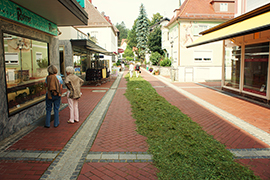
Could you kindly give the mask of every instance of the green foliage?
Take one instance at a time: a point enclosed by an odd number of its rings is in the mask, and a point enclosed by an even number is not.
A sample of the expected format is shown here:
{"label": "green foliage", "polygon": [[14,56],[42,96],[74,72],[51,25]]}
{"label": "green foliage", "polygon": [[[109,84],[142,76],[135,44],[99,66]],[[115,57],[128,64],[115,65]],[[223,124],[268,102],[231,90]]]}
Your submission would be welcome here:
{"label": "green foliage", "polygon": [[130,30],[128,34],[128,39],[127,37],[128,41],[127,44],[132,50],[132,48],[137,46],[137,41],[136,37],[137,39],[136,32],[136,28],[137,18],[134,22],[134,23],[131,30]]}
{"label": "green foliage", "polygon": [[39,59],[39,61],[37,61],[37,65],[41,68],[47,68],[48,66],[48,62],[47,58],[42,58],[44,59]]}
{"label": "green foliage", "polygon": [[150,26],[152,26],[157,23],[164,18],[162,17],[164,16],[160,15],[160,13],[156,13],[155,15],[154,13],[151,21],[149,25]]}
{"label": "green foliage", "polygon": [[158,65],[162,57],[158,52],[153,52],[150,56],[150,61],[151,61],[153,65]]}
{"label": "green foliage", "polygon": [[129,61],[133,61],[135,59],[132,57],[126,57],[126,60]]}
{"label": "green foliage", "polygon": [[122,20],[121,24],[119,24],[117,23],[115,27],[119,30],[119,35],[120,33],[118,41],[118,46],[122,45],[121,44],[122,39],[127,39],[129,30],[127,29],[124,22]]}
{"label": "green foliage", "polygon": [[116,66],[120,66],[121,65],[121,61],[119,59],[116,63]]}
{"label": "green foliage", "polygon": [[160,26],[156,27],[155,27],[153,31],[149,33],[148,37],[148,41],[147,43],[148,47],[151,52],[157,52],[162,55],[163,55],[164,51],[163,53],[161,42],[161,31]]}
{"label": "green foliage", "polygon": [[140,11],[139,15],[137,19],[136,25],[137,47],[139,50],[139,54],[142,60],[143,59],[144,59],[147,48],[147,42],[149,23],[149,19],[147,17],[145,9],[143,4],[142,3],[140,7]]}
{"label": "green foliage", "polygon": [[251,170],[235,162],[233,158],[233,154],[226,150],[225,146],[206,133],[199,125],[191,120],[188,116],[184,114],[176,107],[172,105],[164,98],[159,95],[151,85],[151,84],[140,77],[138,78],[130,78],[127,74],[126,78],[128,82],[125,95],[132,105],[132,110],[133,116],[136,120],[137,130],[139,134],[147,137],[147,142],[149,145],[149,151],[153,156],[154,163],[159,171],[158,175],[159,179],[185,179],[189,180],[196,179],[206,179],[217,180],[226,179],[230,180],[249,179],[258,179]]}
{"label": "green foliage", "polygon": [[127,46],[127,47],[124,52],[123,57],[134,57],[134,54],[131,47]]}
{"label": "green foliage", "polygon": [[160,61],[160,66],[167,67],[171,66],[171,60],[168,58],[166,58]]}

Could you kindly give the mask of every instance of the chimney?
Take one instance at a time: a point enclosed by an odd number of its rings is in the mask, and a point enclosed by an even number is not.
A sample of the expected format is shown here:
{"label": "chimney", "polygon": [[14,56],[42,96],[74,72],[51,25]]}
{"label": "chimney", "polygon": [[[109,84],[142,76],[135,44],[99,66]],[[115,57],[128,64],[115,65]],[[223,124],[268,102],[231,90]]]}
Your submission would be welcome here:
{"label": "chimney", "polygon": [[103,10],[101,13],[102,16],[105,16],[105,12]]}

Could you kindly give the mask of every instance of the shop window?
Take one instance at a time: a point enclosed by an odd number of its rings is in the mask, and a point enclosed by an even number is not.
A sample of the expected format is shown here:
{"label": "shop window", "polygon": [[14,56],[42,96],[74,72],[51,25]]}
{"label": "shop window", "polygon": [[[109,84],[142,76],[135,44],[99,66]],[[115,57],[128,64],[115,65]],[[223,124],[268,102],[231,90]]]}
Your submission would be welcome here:
{"label": "shop window", "polygon": [[244,82],[244,86],[243,90],[246,91],[266,96],[267,78],[268,70],[269,50],[269,44],[268,42],[266,43],[262,43],[250,45],[245,46],[245,55]]}
{"label": "shop window", "polygon": [[8,103],[9,113],[11,115],[16,113],[24,109],[45,99],[46,90],[44,86],[45,78],[47,76],[48,56],[48,52],[47,43],[42,42],[17,36],[5,33],[4,34],[4,40],[5,62],[7,90]]}
{"label": "shop window", "polygon": [[195,50],[194,53],[194,61],[197,62],[211,62],[212,60],[212,54],[213,54],[212,50]]}
{"label": "shop window", "polygon": [[239,89],[240,79],[240,74],[241,56],[241,46],[236,45],[233,41],[229,40],[226,40],[225,43],[225,65],[224,63],[225,71],[225,78],[224,76],[225,82],[225,86],[234,88]]}

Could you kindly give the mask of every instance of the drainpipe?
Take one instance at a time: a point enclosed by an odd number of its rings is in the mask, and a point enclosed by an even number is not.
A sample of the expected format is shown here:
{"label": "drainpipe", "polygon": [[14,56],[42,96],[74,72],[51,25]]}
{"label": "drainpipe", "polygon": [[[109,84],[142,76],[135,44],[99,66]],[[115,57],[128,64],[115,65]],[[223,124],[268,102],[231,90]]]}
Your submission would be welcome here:
{"label": "drainpipe", "polygon": [[178,19],[177,18],[177,22],[179,26],[178,27],[178,45],[177,43],[178,47],[178,66],[180,66],[180,23]]}

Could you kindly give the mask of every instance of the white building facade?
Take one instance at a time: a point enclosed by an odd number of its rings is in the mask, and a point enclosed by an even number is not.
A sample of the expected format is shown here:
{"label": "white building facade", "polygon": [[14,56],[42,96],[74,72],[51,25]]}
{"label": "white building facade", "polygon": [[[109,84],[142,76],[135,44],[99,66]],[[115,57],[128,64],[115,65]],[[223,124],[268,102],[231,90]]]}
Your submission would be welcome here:
{"label": "white building facade", "polygon": [[222,42],[219,42],[198,47],[187,50],[186,46],[194,41],[200,36],[199,32],[206,30],[234,17],[233,9],[234,7],[234,1],[228,1],[226,8],[223,12],[221,2],[215,1],[212,4],[205,0],[199,5],[194,1],[190,0],[185,2],[179,7],[181,8],[175,10],[175,14],[170,21],[167,26],[162,28],[162,45],[167,51],[168,57],[172,59],[172,65],[176,72],[175,78],[174,80],[182,82],[199,82],[208,81],[221,80],[222,58],[222,52],[223,46]]}

